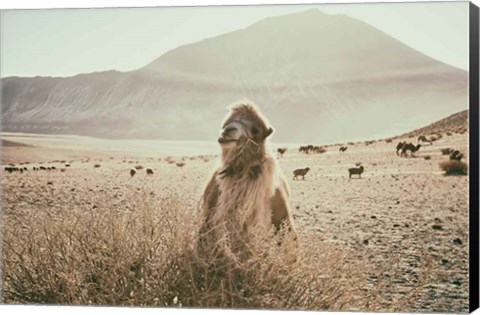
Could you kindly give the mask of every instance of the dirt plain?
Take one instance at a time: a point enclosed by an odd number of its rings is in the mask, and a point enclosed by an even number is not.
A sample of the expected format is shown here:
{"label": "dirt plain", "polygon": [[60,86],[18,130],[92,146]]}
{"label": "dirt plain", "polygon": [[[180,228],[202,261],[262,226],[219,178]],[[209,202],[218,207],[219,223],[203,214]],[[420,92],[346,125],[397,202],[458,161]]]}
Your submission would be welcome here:
{"label": "dirt plain", "polygon": [[[348,254],[348,260],[365,265],[365,290],[375,287],[382,290],[386,312],[391,301],[413,296],[404,311],[443,312],[468,312],[468,176],[445,176],[439,167],[438,162],[449,159],[439,151],[448,147],[458,149],[468,155],[468,134],[453,134],[421,147],[415,157],[398,157],[395,152],[396,143],[402,139],[416,143],[416,138],[398,139],[388,143],[383,140],[367,145],[361,141],[349,146],[346,152],[339,152],[339,145],[329,146],[324,154],[310,154],[298,153],[298,147],[290,146],[284,156],[278,158],[280,166],[289,179],[292,193],[291,206],[296,227],[301,236],[306,231],[321,235],[325,241],[344,248]],[[154,199],[175,195],[180,197],[188,207],[187,211],[195,211],[205,183],[219,159],[209,149],[207,154],[176,155],[142,152],[120,148],[105,151],[104,143],[82,139],[82,147],[76,137],[43,137],[40,142],[36,137],[2,135],[2,139],[10,141],[2,147],[2,208],[4,215],[15,213],[26,215],[33,211],[47,211],[54,215],[73,209],[90,209],[97,202],[108,200],[119,208],[130,208],[129,198],[140,191]],[[353,167],[360,162],[366,170],[360,178],[348,178],[348,168]],[[304,180],[292,180],[292,170],[301,167],[311,167]],[[9,173],[4,170],[8,164],[24,167],[29,171]],[[32,170],[41,166],[48,167],[55,166],[55,170]],[[130,176],[130,168],[141,165],[135,175]],[[153,169],[154,175],[146,175],[146,167]],[[301,238],[301,242],[309,242],[309,238]]]}

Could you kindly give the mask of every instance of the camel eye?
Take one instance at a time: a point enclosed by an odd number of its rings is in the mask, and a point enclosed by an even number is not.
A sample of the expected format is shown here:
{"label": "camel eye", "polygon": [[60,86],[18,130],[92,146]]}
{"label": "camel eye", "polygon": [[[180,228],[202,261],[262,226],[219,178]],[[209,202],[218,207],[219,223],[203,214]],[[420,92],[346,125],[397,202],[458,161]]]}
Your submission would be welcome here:
{"label": "camel eye", "polygon": [[256,128],[252,128],[252,130],[251,130],[253,135],[257,135],[259,130]]}

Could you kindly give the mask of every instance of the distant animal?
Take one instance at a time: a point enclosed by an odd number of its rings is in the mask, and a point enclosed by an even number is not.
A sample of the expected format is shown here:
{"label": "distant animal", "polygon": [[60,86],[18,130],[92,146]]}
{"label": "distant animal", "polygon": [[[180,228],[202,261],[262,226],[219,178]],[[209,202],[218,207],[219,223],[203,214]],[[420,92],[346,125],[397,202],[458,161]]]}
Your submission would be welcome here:
{"label": "distant animal", "polygon": [[146,174],[149,175],[153,175],[154,173],[152,169],[150,168],[146,168]]}
{"label": "distant animal", "polygon": [[402,148],[401,155],[406,157],[407,156],[407,152],[410,151],[410,156],[412,156],[413,157],[415,152],[416,152],[420,149],[421,145],[422,144],[417,144],[417,146],[416,146],[412,143],[405,143]]}
{"label": "distant animal", "polygon": [[417,140],[417,143],[420,143],[420,141],[423,142],[429,142],[427,143],[432,144],[432,141],[427,138],[426,136],[422,135],[420,135]]}
{"label": "distant animal", "polygon": [[136,172],[135,168],[131,168],[130,170],[130,174],[132,178],[136,173]]}
{"label": "distant animal", "polygon": [[345,152],[348,148],[347,146],[343,146],[339,148],[340,153],[341,152]]}
{"label": "distant animal", "polygon": [[399,142],[396,147],[396,152],[397,156],[399,155],[399,151],[403,148],[403,146],[407,143],[403,141],[401,142]]}
{"label": "distant animal", "polygon": [[293,171],[294,178],[293,176],[293,180],[297,179],[298,176],[302,176],[302,180],[306,179],[305,178],[305,175],[309,172],[310,168],[308,167],[304,168],[296,169]]}
{"label": "distant animal", "polygon": [[465,156],[458,150],[453,150],[452,148],[449,158],[451,159],[449,160],[454,160],[461,161],[461,159]]}
{"label": "distant animal", "polygon": [[348,170],[349,174],[349,180],[352,176],[353,175],[359,175],[359,178],[361,178],[361,174],[364,172],[364,168],[361,164],[361,166],[353,168],[349,168]]}
{"label": "distant animal", "polygon": [[280,157],[283,157],[283,155],[287,150],[287,148],[283,147],[285,148],[279,148],[277,149],[277,153],[279,153]]}

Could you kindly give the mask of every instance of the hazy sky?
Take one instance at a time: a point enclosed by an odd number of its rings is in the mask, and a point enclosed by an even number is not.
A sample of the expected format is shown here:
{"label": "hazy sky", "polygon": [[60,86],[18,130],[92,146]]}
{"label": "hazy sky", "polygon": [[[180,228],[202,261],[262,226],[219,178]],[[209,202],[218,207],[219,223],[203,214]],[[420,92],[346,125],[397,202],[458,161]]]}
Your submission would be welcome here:
{"label": "hazy sky", "polygon": [[114,69],[124,71],[136,69],[149,63],[164,53],[181,45],[194,42],[248,26],[266,17],[293,13],[315,7],[328,14],[345,14],[362,20],[376,27],[397,39],[431,57],[462,69],[468,70],[468,2],[439,2],[433,3],[336,4],[308,5],[196,7],[166,8],[35,10],[1,11],[1,76],[66,76],[97,71]]}

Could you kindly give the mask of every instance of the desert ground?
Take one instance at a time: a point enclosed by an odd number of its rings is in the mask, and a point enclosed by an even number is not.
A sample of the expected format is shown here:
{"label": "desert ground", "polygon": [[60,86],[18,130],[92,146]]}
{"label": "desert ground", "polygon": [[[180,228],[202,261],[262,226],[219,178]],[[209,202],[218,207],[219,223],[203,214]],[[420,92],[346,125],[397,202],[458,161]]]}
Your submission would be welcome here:
{"label": "desert ground", "polygon": [[[394,140],[388,143],[383,139],[368,145],[363,142],[348,145],[347,151],[339,152],[340,145],[326,146],[327,152],[320,154],[298,153],[298,146],[289,146],[287,152],[277,160],[288,178],[292,193],[291,204],[295,225],[300,235],[300,241],[307,243],[313,241],[305,235],[317,235],[327,243],[344,249],[346,261],[362,266],[365,282],[361,284],[362,290],[368,291],[374,288],[383,292],[379,310],[391,310],[392,301],[400,301],[405,297],[403,311],[449,312],[468,312],[468,176],[444,176],[438,162],[449,159],[439,151],[450,146],[468,155],[468,134],[444,135],[432,144],[424,144],[414,157],[398,157],[395,152],[397,141],[407,140],[416,144],[416,138]],[[120,142],[73,136],[39,136],[23,134],[3,134],[1,182],[4,230],[10,222],[9,217],[27,216],[38,211],[47,212],[53,216],[73,210],[87,211],[106,199],[120,209],[131,207],[129,200],[133,194],[142,193],[152,199],[160,199],[174,195],[184,200],[187,211],[196,211],[203,188],[218,160],[219,148],[215,143],[192,146],[172,143],[163,146],[148,142],[141,145],[125,145]],[[366,168],[361,177],[348,178],[348,168],[354,167],[359,162]],[[292,180],[292,170],[303,167],[311,168],[304,180]],[[3,169],[9,164],[26,167],[29,171],[9,173]],[[42,166],[57,169],[32,171]],[[146,168],[153,169],[153,175],[146,175]],[[129,171],[136,166],[136,174],[132,177]],[[272,144],[271,148],[274,153],[278,145]]]}

